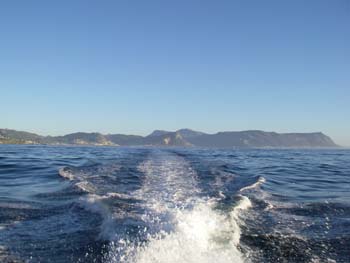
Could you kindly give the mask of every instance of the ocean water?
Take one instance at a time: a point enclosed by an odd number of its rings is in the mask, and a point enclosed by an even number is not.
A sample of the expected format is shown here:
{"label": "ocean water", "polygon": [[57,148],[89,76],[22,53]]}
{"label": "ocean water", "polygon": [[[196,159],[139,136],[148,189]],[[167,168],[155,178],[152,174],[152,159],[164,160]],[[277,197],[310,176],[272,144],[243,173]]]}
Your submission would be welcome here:
{"label": "ocean water", "polygon": [[256,149],[235,150],[164,148],[71,147],[28,146],[0,145],[0,262],[138,262],[147,263],[214,262],[218,263],[237,262],[350,262],[350,150],[342,149],[301,150],[293,149],[268,150]]}

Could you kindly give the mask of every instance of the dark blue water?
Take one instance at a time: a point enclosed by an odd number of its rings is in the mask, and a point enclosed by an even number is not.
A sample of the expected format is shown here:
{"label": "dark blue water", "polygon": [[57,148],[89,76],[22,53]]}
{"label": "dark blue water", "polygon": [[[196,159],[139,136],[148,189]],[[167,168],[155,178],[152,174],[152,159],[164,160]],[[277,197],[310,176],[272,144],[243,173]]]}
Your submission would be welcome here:
{"label": "dark blue water", "polygon": [[216,150],[169,148],[62,147],[0,145],[0,262],[208,262],[350,262],[350,150]]}

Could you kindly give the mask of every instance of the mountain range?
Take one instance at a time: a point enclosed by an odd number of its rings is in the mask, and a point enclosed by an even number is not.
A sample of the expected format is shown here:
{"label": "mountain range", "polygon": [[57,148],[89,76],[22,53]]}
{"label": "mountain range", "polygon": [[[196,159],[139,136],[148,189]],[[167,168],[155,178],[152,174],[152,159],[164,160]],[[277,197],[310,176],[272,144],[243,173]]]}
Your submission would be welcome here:
{"label": "mountain range", "polygon": [[181,129],[174,132],[161,130],[156,130],[147,136],[116,134],[110,134],[104,135],[100,133],[90,133],[80,132],[69,134],[62,136],[43,136],[36,134],[27,132],[8,129],[0,129],[0,144],[37,144],[60,145],[85,145],[108,146],[173,146],[221,148],[231,148],[236,147],[249,148],[282,147],[338,147],[331,138],[321,132],[307,133],[284,133],[268,132],[257,130],[220,132],[213,134],[209,134],[202,132],[189,129]]}

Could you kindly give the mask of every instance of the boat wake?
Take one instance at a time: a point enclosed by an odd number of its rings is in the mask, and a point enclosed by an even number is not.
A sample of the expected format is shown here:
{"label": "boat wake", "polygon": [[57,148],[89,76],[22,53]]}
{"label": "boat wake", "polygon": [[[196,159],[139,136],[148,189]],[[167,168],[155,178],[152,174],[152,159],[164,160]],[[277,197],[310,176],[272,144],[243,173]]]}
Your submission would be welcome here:
{"label": "boat wake", "polygon": [[248,197],[242,195],[243,190],[252,189],[263,183],[264,179],[260,179],[252,185],[242,188],[225,211],[219,208],[220,202],[228,197],[220,193],[216,196],[209,197],[200,189],[198,174],[184,158],[174,153],[158,150],[150,153],[146,159],[138,164],[137,169],[140,174],[140,187],[128,193],[118,193],[118,185],[113,185],[108,176],[119,171],[121,166],[115,165],[108,165],[103,167],[65,168],[60,169],[59,174],[63,177],[73,181],[76,186],[88,194],[80,199],[80,205],[89,212],[97,213],[102,217],[102,221],[98,238],[108,242],[108,251],[104,257],[104,262],[130,262],[134,263],[169,262],[242,262],[246,261],[249,249],[240,243],[241,233],[241,227],[244,223],[241,216],[252,204]]}
{"label": "boat wake", "polygon": [[349,225],[350,211],[348,186],[350,182],[350,152],[343,150],[266,150],[246,149],[234,150],[178,148],[166,147],[160,148],[86,147],[6,146],[3,151],[0,175],[0,262],[68,262],[105,263],[122,262],[135,263],[252,262],[349,262],[350,248],[350,230]]}
{"label": "boat wake", "polygon": [[183,158],[172,154],[166,154],[162,152],[154,154],[138,167],[145,175],[142,188],[135,193],[136,197],[143,200],[143,205],[146,212],[141,216],[142,221],[146,223],[146,227],[140,231],[145,238],[137,242],[132,239],[123,237],[119,239],[116,237],[110,247],[110,251],[106,262],[138,262],[142,263],[157,262],[243,262],[245,257],[240,246],[240,222],[239,214],[252,205],[247,197],[242,196],[239,202],[233,206],[230,213],[226,214],[216,209],[218,198],[206,198],[201,192],[197,184],[197,174]]}

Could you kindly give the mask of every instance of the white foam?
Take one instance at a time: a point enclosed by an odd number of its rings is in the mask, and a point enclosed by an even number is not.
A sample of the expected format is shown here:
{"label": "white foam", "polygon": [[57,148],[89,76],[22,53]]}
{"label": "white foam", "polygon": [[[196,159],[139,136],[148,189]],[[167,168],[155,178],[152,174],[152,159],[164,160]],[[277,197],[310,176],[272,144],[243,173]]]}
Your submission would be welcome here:
{"label": "white foam", "polygon": [[244,192],[243,191],[252,189],[256,188],[267,181],[266,180],[264,177],[259,177],[258,181],[251,185],[244,187],[240,189],[240,192]]}
{"label": "white foam", "polygon": [[71,172],[67,171],[65,167],[61,168],[60,168],[58,172],[60,176],[70,180],[74,180],[74,176]]}
{"label": "white foam", "polygon": [[[230,213],[224,213],[219,210],[215,209],[219,200],[226,196],[220,192],[219,198],[205,198],[200,195],[201,192],[197,184],[197,174],[183,158],[175,155],[162,153],[155,153],[138,167],[145,175],[142,188],[128,195],[111,192],[99,195],[95,194],[97,186],[89,182],[87,177],[92,178],[95,174],[79,174],[74,175],[68,170],[60,169],[60,175],[71,180],[77,181],[76,185],[90,194],[81,198],[80,203],[84,208],[94,213],[100,214],[103,220],[100,229],[99,239],[113,241],[108,255],[107,262],[156,263],[203,262],[216,262],[220,263],[233,262],[244,262],[244,256],[240,249],[241,224],[240,215],[242,211],[251,207],[250,199],[242,195],[239,202],[235,204]],[[117,219],[124,216],[122,210],[113,211],[108,205],[109,198],[119,198],[126,199],[131,198],[140,200],[139,204],[145,212],[136,216],[145,223],[147,227],[140,229],[140,238],[145,241],[139,243],[134,236],[130,242],[126,236],[120,236],[118,232]]]}
{"label": "white foam", "polygon": [[79,182],[75,184],[76,186],[85,192],[92,193],[95,191],[95,187],[93,185],[86,181],[81,181],[83,182]]}
{"label": "white foam", "polygon": [[129,195],[120,193],[110,192],[108,193],[102,197],[105,198],[117,198],[126,199],[133,198]]}
{"label": "white foam", "polygon": [[81,169],[77,168],[75,169],[68,167],[66,167],[60,168],[58,172],[61,177],[71,180],[82,181],[90,181],[90,180],[95,178],[99,178],[102,176],[108,177],[110,176],[115,177],[115,173],[120,170],[121,166],[113,163],[109,163],[111,164],[103,164],[93,169]]}
{"label": "white foam", "polygon": [[247,210],[245,209],[251,208],[252,205],[251,202],[248,197],[244,196],[241,196],[241,200],[238,203],[233,209],[231,213],[231,222],[233,226],[233,227],[236,231],[234,233],[233,241],[235,245],[238,245],[240,240],[241,232],[240,226],[239,225],[241,222],[239,217],[242,211],[243,210]]}
{"label": "white foam", "polygon": [[110,237],[111,233],[113,233],[113,230],[115,226],[115,222],[113,214],[109,211],[108,207],[107,207],[100,201],[103,199],[108,197],[106,197],[92,194],[87,195],[89,196],[80,199],[80,205],[85,209],[93,213],[95,213],[100,214],[103,220],[101,225],[100,228],[100,232],[98,237],[99,239],[108,240]]}
{"label": "white foam", "polygon": [[199,205],[191,211],[178,214],[178,222],[174,232],[167,235],[163,238],[156,237],[150,238],[149,243],[144,247],[139,248],[135,258],[135,262],[143,263],[154,262],[194,262],[242,262],[242,256],[240,252],[232,241],[231,236],[238,229],[232,229],[230,223],[224,216],[214,212],[212,209],[205,205]]}
{"label": "white foam", "polygon": [[241,233],[239,215],[242,211],[251,207],[250,201],[247,197],[243,197],[229,214],[224,214],[214,209],[212,203],[206,202],[199,203],[190,210],[185,210],[179,209],[174,211],[175,221],[174,229],[170,232],[161,231],[153,236],[149,235],[146,243],[140,244],[136,244],[126,240],[120,240],[112,245],[112,248],[108,262],[154,263],[174,263],[185,262],[192,263],[201,262],[205,263],[214,262],[224,263],[231,262],[244,262],[245,258],[239,248],[239,242]]}
{"label": "white foam", "polygon": [[180,263],[214,262],[218,263],[237,262],[244,262],[244,256],[239,247],[241,233],[240,226],[240,215],[242,211],[251,207],[251,201],[246,197],[241,195],[241,200],[233,207],[231,213],[224,213],[216,209],[217,200],[200,197],[197,185],[196,174],[185,160],[177,156],[155,156],[142,164],[139,168],[146,176],[142,189],[135,194],[143,198],[145,205],[150,211],[142,219],[151,224],[162,224],[160,215],[167,215],[166,220],[173,227],[169,230],[160,228],[157,233],[147,235],[145,242],[141,243],[130,242],[127,238],[116,240],[111,246],[107,262],[155,263]]}
{"label": "white foam", "polygon": [[145,203],[148,208],[160,213],[170,211],[174,207],[184,207],[191,206],[199,192],[200,192],[197,185],[197,175],[195,172],[183,158],[171,155],[166,155],[164,152],[146,161],[139,166],[139,170],[145,174],[145,177],[142,188],[134,194],[139,198],[145,200]]}

